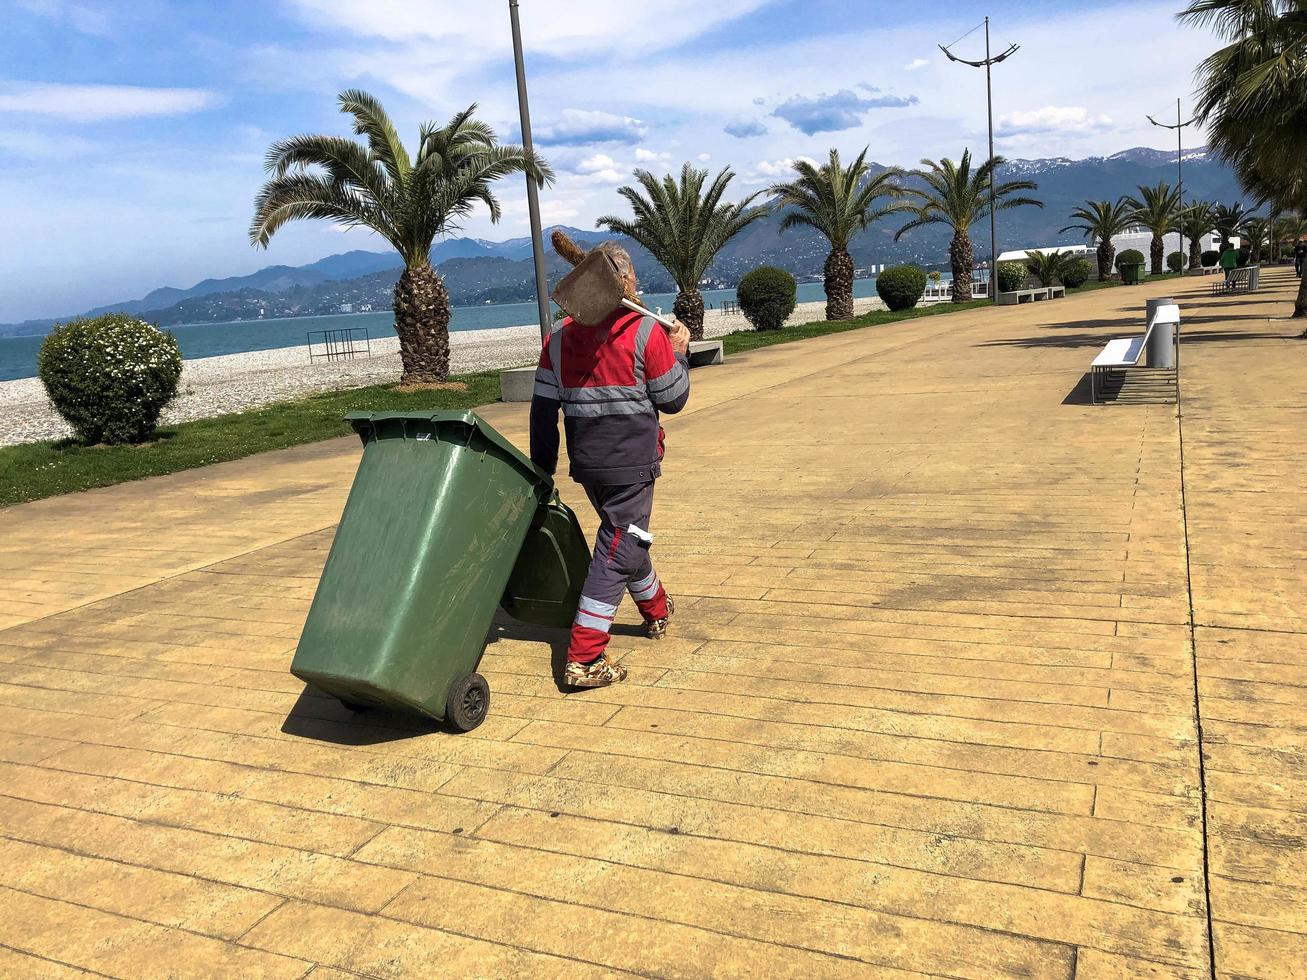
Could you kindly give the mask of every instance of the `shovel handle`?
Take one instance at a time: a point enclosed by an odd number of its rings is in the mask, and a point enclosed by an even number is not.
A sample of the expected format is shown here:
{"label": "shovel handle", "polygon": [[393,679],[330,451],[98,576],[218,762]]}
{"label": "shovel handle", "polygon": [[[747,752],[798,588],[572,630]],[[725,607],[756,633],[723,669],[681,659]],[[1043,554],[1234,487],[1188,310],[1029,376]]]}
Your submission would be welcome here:
{"label": "shovel handle", "polygon": [[621,301],[622,305],[633,311],[652,318],[669,331],[675,328],[675,320],[672,318],[668,318],[654,313],[629,298],[624,297]]}

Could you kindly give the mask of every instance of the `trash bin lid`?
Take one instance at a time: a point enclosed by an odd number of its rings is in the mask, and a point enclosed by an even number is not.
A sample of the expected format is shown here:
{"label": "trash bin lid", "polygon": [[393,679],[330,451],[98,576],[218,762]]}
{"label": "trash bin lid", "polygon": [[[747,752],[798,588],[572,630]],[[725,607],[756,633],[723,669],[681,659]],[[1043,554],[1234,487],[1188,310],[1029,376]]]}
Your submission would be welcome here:
{"label": "trash bin lid", "polygon": [[[401,422],[400,431],[406,432],[408,422],[425,423],[433,430],[441,427],[458,426],[475,430],[498,451],[503,458],[519,469],[526,478],[534,482],[546,491],[552,490],[555,481],[492,426],[471,410],[444,410],[440,411],[391,412],[349,412],[345,418],[365,444],[376,437],[385,422]],[[393,427],[388,426],[384,428],[393,432]]]}

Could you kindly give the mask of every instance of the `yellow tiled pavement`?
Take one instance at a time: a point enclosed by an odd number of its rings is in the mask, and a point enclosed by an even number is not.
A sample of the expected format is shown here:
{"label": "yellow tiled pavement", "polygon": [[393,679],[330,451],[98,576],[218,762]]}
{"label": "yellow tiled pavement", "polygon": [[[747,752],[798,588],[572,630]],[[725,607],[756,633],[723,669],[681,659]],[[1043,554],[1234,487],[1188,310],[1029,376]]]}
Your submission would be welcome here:
{"label": "yellow tiled pavement", "polygon": [[[613,646],[633,668],[628,685],[563,696],[550,673],[564,636],[499,621],[482,665],[494,692],[491,719],[467,737],[434,732],[397,715],[353,715],[298,683],[286,670],[359,455],[350,439],[8,509],[0,566],[9,584],[0,616],[0,974],[315,976],[451,974],[1168,977],[1210,975],[1208,887],[1219,975],[1296,977],[1307,959],[1307,667],[1304,349],[1285,319],[1291,279],[1276,270],[1256,297],[1207,299],[1207,280],[1168,284],[1184,306],[1183,405],[1084,405],[1083,370],[1105,338],[1138,330],[1143,299],[1164,287],[1096,292],[1049,304],[954,314],[764,350],[697,373],[691,410],[668,422],[670,452],[655,519],[656,559],[679,604],[673,637],[658,645],[639,639],[628,607]],[[519,444],[525,437],[521,406],[491,406],[484,414]]]}

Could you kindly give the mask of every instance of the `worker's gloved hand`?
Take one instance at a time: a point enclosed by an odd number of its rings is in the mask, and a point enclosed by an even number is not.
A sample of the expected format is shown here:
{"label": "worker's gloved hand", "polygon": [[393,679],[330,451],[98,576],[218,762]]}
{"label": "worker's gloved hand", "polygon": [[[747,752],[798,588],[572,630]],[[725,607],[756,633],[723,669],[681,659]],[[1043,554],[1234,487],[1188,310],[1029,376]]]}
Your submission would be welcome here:
{"label": "worker's gloved hand", "polygon": [[673,328],[669,332],[669,336],[674,352],[688,357],[690,338],[689,331],[685,324],[676,318]]}

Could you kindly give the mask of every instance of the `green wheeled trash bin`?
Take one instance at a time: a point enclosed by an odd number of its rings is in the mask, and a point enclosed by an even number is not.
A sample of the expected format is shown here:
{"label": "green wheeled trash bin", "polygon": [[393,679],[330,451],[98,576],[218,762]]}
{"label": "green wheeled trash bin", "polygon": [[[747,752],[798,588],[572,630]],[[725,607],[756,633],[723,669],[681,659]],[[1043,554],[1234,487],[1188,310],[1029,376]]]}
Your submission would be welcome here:
{"label": "green wheeled trash bin", "polygon": [[507,583],[501,603],[503,610],[519,621],[545,627],[569,628],[574,620],[583,584],[591,563],[592,551],[573,511],[555,495],[538,511]]}
{"label": "green wheeled trash bin", "polygon": [[[364,442],[364,452],[291,666],[292,674],[355,708],[383,706],[416,711],[467,732],[482,722],[489,706],[489,686],[476,671],[496,608],[512,591],[515,608],[528,609],[532,597],[551,599],[536,610],[558,620],[570,596],[570,582],[559,588],[559,560],[538,543],[540,527],[563,528],[552,479],[471,410],[415,413],[352,413],[346,417]],[[529,534],[537,553],[538,563],[519,561]],[[576,542],[567,542],[557,554],[575,552]],[[543,566],[553,557],[554,572]],[[516,570],[516,588],[508,588]]]}

